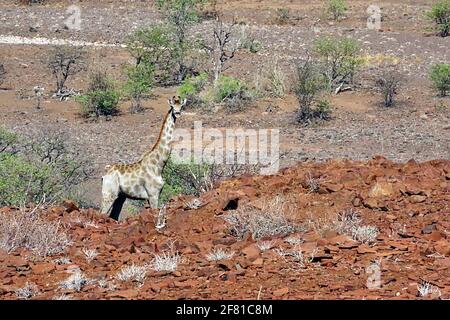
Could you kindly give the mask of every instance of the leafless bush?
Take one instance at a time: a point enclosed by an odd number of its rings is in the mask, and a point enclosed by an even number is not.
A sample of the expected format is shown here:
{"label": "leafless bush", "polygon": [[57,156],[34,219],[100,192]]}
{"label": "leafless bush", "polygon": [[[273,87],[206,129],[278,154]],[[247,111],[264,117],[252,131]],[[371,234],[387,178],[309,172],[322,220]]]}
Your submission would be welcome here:
{"label": "leafless bush", "polygon": [[384,100],[384,107],[392,107],[395,103],[394,98],[397,93],[401,83],[401,79],[397,72],[391,71],[385,71],[383,74],[376,82],[377,87],[381,90]]}
{"label": "leafless bush", "polygon": [[236,51],[240,48],[240,43],[238,39],[234,39],[233,36],[234,29],[236,25],[236,22],[231,23],[230,25],[226,26],[220,17],[217,17],[215,24],[213,28],[213,43],[210,45],[204,44],[204,46],[210,54],[212,58],[213,72],[214,79],[214,83],[218,80],[222,72],[226,70],[225,64],[230,60],[234,58]]}
{"label": "leafless bush", "polygon": [[272,248],[274,244],[274,242],[272,241],[265,240],[267,241],[262,241],[257,244],[259,249],[262,251],[266,251]]}
{"label": "leafless bush", "polygon": [[294,246],[294,248],[290,250],[286,250],[282,248],[278,248],[274,249],[275,252],[284,259],[289,262],[291,261],[295,263],[295,267],[304,268],[306,268],[306,264],[312,262],[316,253],[317,249],[313,250],[313,251],[309,257],[304,255],[303,251],[297,246]]}
{"label": "leafless bush", "polygon": [[48,56],[47,65],[50,70],[55,78],[56,82],[56,89],[55,93],[58,95],[64,94],[67,90],[65,85],[68,78],[86,69],[85,51],[77,47],[61,46],[56,46]]}
{"label": "leafless bush", "polygon": [[83,248],[82,251],[85,256],[86,260],[90,263],[92,260],[96,258],[98,254],[97,250],[93,249]]}
{"label": "leafless bush", "polygon": [[378,235],[378,228],[374,226],[361,225],[362,221],[358,213],[352,209],[347,209],[333,217],[310,218],[308,222],[309,226],[319,234],[323,236],[328,231],[334,231],[340,234],[346,235],[357,241],[364,243],[371,243],[375,241]]}
{"label": "leafless bush", "polygon": [[296,225],[287,218],[281,197],[277,197],[269,201],[264,201],[261,209],[256,208],[248,205],[231,212],[223,216],[225,220],[230,226],[230,233],[237,238],[243,238],[246,234],[251,233],[254,239],[260,239],[265,237],[278,236],[284,236],[297,231],[301,228]]}
{"label": "leafless bush", "polygon": [[233,257],[235,253],[234,251],[227,252],[221,248],[215,248],[209,253],[208,253],[206,257],[208,261],[212,261],[227,260]]}
{"label": "leafless bush", "polygon": [[158,254],[154,254],[154,258],[151,263],[151,268],[156,271],[167,271],[172,272],[177,270],[178,264],[183,262],[183,257],[179,253],[179,252],[175,250],[174,245],[174,241],[169,246],[169,250],[162,252]]}
{"label": "leafless bush", "polygon": [[61,253],[71,244],[69,238],[62,228],[59,221],[48,221],[39,214],[36,206],[35,210],[27,211],[24,209],[9,213],[0,214],[0,247],[9,253],[19,248],[23,248],[28,249],[40,256],[49,256]]}
{"label": "leafless bush", "polygon": [[61,282],[60,283],[60,288],[64,290],[77,291],[77,292],[81,291],[81,289],[89,283],[89,281],[81,271],[77,271],[65,280]]}
{"label": "leafless bush", "polygon": [[145,280],[148,268],[149,267],[145,265],[141,266],[138,266],[133,264],[131,265],[122,267],[116,276],[117,279],[121,281],[130,281],[130,280],[140,283],[138,284],[142,284]]}
{"label": "leafless bush", "polygon": [[321,183],[322,180],[319,178],[315,178],[310,174],[312,173],[308,173],[306,184],[307,184],[309,194],[310,193],[315,193],[319,191]]}
{"label": "leafless bush", "polygon": [[39,290],[36,284],[27,282],[24,287],[17,289],[15,292],[17,298],[22,300],[26,300],[30,299],[35,296],[39,293]]}
{"label": "leafless bush", "polygon": [[417,285],[417,288],[419,296],[422,297],[426,297],[432,295],[430,296],[440,297],[442,294],[439,288],[435,286],[428,282],[425,281]]}

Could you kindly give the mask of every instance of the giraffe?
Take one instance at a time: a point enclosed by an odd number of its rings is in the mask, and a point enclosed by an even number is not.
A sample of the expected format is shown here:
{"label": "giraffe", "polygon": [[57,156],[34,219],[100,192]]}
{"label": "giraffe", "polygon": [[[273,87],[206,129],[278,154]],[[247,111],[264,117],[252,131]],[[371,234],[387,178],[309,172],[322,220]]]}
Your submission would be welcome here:
{"label": "giraffe", "polygon": [[175,123],[186,103],[186,98],[182,102],[179,97],[168,98],[169,110],[163,122],[159,136],[152,149],[144,153],[138,161],[130,164],[124,164],[108,165],[105,167],[106,173],[102,178],[102,202],[101,213],[109,214],[112,219],[119,220],[120,212],[126,199],[146,200],[151,208],[157,208],[160,193],[164,183],[162,176],[162,171],[170,155]]}

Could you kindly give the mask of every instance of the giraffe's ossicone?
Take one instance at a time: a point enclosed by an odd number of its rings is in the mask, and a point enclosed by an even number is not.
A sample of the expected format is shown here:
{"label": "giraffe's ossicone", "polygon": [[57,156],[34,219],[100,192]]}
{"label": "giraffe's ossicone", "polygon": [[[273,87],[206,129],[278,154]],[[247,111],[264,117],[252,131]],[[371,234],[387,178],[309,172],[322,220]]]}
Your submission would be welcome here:
{"label": "giraffe's ossicone", "polygon": [[169,104],[169,110],[165,118],[158,138],[152,149],[144,153],[140,159],[134,163],[126,164],[107,165],[105,168],[106,172],[102,179],[102,201],[101,212],[110,215],[115,221],[119,219],[121,210],[126,199],[146,200],[151,208],[158,208],[159,196],[164,183],[162,176],[162,171],[170,155],[174,129],[177,118],[181,115],[181,111],[186,104],[186,100],[181,101],[179,97],[174,97],[168,100]]}

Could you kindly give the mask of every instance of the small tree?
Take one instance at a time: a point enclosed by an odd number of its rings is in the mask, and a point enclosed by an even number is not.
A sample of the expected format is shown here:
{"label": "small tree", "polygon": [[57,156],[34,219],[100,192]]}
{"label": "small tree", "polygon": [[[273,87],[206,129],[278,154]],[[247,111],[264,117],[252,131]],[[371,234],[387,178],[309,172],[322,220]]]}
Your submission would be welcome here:
{"label": "small tree", "polygon": [[126,93],[131,97],[132,101],[131,109],[130,110],[132,113],[139,112],[143,110],[141,102],[142,98],[151,91],[152,86],[154,81],[153,77],[154,75],[154,69],[153,65],[146,62],[141,63],[135,66],[130,67],[126,68],[126,72],[128,79],[124,87]]}
{"label": "small tree", "polygon": [[394,72],[385,71],[381,77],[376,81],[376,84],[381,91],[383,95],[384,101],[384,106],[389,107],[393,106],[395,102],[394,98],[400,86],[401,82],[400,76]]}
{"label": "small tree", "polygon": [[234,58],[236,52],[240,46],[240,41],[233,41],[233,33],[236,23],[234,22],[227,27],[224,24],[221,18],[217,17],[213,32],[214,39],[212,46],[204,45],[209,52],[212,58],[213,72],[213,77],[214,83],[218,80],[222,73],[222,72],[226,70],[225,64],[230,60]]}
{"label": "small tree", "polygon": [[430,78],[433,83],[434,88],[439,91],[440,95],[445,97],[450,90],[450,64],[440,63],[440,64],[436,64],[431,67],[430,74]]}
{"label": "small tree", "polygon": [[112,81],[107,77],[105,72],[95,72],[90,77],[87,93],[76,98],[83,106],[82,114],[86,117],[93,116],[99,117],[101,115],[116,115],[119,111],[118,104],[120,97],[120,93],[116,90]]}
{"label": "small tree", "polygon": [[358,53],[360,49],[358,42],[350,38],[342,37],[338,38],[330,37],[323,37],[316,40],[314,44],[314,52],[322,66],[322,71],[328,80],[330,89],[334,86],[343,83],[352,83],[353,79],[361,64],[361,59]]}
{"label": "small tree", "polygon": [[136,60],[136,66],[144,62],[148,67],[153,65],[154,73],[154,78],[157,83],[164,84],[173,77],[174,63],[174,59],[176,52],[174,45],[174,37],[173,30],[167,26],[159,25],[138,30],[129,36],[127,40],[127,48],[130,53]]}
{"label": "small tree", "polygon": [[85,51],[77,47],[59,46],[61,47],[55,47],[49,55],[49,58],[47,62],[47,65],[51,71],[56,81],[56,94],[59,95],[63,94],[67,89],[65,85],[68,78],[84,70],[86,66],[85,63]]}
{"label": "small tree", "polygon": [[203,0],[157,0],[157,6],[165,16],[168,23],[174,30],[174,38],[175,42],[173,47],[175,51],[174,61],[177,68],[177,73],[176,78],[177,82],[181,82],[188,74],[189,70],[186,59],[190,50],[191,46],[187,38],[187,32],[189,27],[193,24],[199,21],[199,13],[200,7],[207,1]]}
{"label": "small tree", "polygon": [[438,32],[441,37],[447,37],[450,33],[450,0],[441,0],[433,5],[431,10],[427,14],[428,17],[435,22]]}
{"label": "small tree", "polygon": [[[299,109],[297,113],[297,121],[301,123],[308,124],[319,118],[326,119],[325,115],[329,115],[329,104],[327,109],[326,103],[321,103],[321,109],[318,113],[313,108],[313,103],[320,92],[326,88],[327,84],[327,80],[321,72],[319,66],[309,57],[304,61],[299,63],[297,67],[297,80],[295,84],[294,89],[299,105]],[[327,111],[325,112],[320,112],[321,111]]]}
{"label": "small tree", "polygon": [[327,3],[327,12],[332,15],[332,18],[337,21],[338,20],[342,17],[343,17],[347,9],[346,1],[342,0],[328,0]]}

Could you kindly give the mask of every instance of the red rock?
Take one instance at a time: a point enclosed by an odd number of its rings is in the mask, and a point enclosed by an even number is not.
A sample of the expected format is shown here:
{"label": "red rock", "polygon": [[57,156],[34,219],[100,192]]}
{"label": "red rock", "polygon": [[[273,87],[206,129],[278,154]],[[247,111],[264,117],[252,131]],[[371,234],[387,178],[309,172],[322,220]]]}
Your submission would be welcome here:
{"label": "red rock", "polygon": [[438,241],[442,239],[442,234],[438,231],[436,230],[432,232],[431,233],[428,237],[428,239],[432,240],[433,241]]}
{"label": "red rock", "polygon": [[288,287],[283,287],[285,288],[278,289],[273,292],[273,295],[277,297],[280,297],[285,295],[289,293],[289,291],[290,291]]}
{"label": "red rock", "polygon": [[256,258],[258,259],[254,260],[252,264],[258,266],[262,266],[264,262],[262,258]]}
{"label": "red rock", "polygon": [[64,200],[63,203],[63,205],[68,213],[70,213],[74,211],[78,211],[79,209],[78,204],[76,203],[72,200]]}
{"label": "red rock", "polygon": [[329,183],[323,183],[321,186],[321,188],[323,188],[329,192],[332,193],[337,192],[343,189],[344,186],[343,185],[338,183],[339,184]]}
{"label": "red rock", "polygon": [[242,248],[242,253],[244,253],[248,259],[255,259],[260,256],[260,251],[256,244],[253,244],[248,246],[243,249]]}
{"label": "red rock", "polygon": [[199,283],[198,281],[193,279],[188,279],[190,280],[182,281],[174,281],[174,286],[178,288],[191,288],[196,287]]}
{"label": "red rock", "polygon": [[357,252],[358,254],[375,253],[378,251],[374,249],[367,246],[368,245],[363,244],[361,245],[357,248]]}
{"label": "red rock", "polygon": [[355,197],[352,201],[353,206],[358,207],[362,205],[362,201],[361,198],[357,197]]}
{"label": "red rock", "polygon": [[394,189],[392,183],[386,182],[376,182],[374,186],[369,190],[368,196],[372,198],[377,197],[389,197],[393,195],[394,193]]}
{"label": "red rock", "polygon": [[414,195],[410,197],[409,200],[412,203],[420,203],[424,202],[427,198],[426,196],[420,195]]}
{"label": "red rock", "polygon": [[40,264],[32,265],[31,268],[34,274],[45,274],[50,273],[56,269],[55,265],[52,263],[42,263]]}
{"label": "red rock", "polygon": [[19,256],[13,256],[11,254],[5,262],[6,266],[9,267],[16,267],[16,268],[20,267],[24,267],[28,266],[28,262]]}
{"label": "red rock", "polygon": [[437,252],[443,255],[450,255],[450,243],[446,240],[440,240],[438,241],[437,241],[434,247],[436,251]]}
{"label": "red rock", "polygon": [[343,235],[339,235],[332,238],[328,239],[330,244],[341,244],[346,242],[350,240],[351,239],[347,236]]}
{"label": "red rock", "polygon": [[129,290],[116,291],[111,293],[106,296],[109,297],[118,297],[126,299],[129,299],[136,298],[138,295],[139,294],[137,290],[133,289],[127,289]]}

